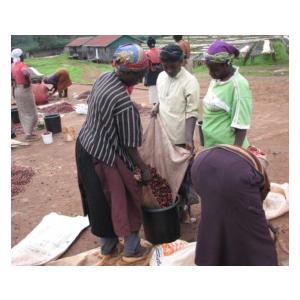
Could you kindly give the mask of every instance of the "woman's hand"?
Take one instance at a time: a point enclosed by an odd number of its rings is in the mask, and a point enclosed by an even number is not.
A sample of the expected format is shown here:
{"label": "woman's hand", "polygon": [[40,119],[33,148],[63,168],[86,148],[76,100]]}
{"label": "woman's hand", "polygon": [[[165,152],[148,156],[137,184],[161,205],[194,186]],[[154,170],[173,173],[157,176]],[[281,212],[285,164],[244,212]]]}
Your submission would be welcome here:
{"label": "woman's hand", "polygon": [[156,104],[152,109],[151,111],[151,115],[149,116],[154,117],[156,117],[159,112],[159,102],[157,103]]}
{"label": "woman's hand", "polygon": [[29,88],[31,84],[29,83],[31,82],[26,82],[28,83],[24,83],[23,86],[25,88]]}
{"label": "woman's hand", "polygon": [[192,141],[191,143],[187,143],[185,144],[185,148],[191,152],[191,154],[194,154],[194,144]]}
{"label": "woman's hand", "polygon": [[151,172],[149,168],[145,168],[141,170],[141,178],[142,182],[147,184],[148,183],[151,181],[152,177]]}

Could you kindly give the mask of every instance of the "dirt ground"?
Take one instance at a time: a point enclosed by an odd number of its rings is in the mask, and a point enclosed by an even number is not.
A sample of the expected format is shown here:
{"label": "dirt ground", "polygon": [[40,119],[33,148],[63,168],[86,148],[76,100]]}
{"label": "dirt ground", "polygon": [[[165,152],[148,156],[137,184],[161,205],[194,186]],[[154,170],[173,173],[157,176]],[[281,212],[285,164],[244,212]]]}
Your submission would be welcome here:
{"label": "dirt ground", "polygon": [[[75,142],[64,142],[62,133],[54,135],[54,144],[46,145],[40,140],[32,143],[28,146],[11,150],[11,161],[21,166],[29,166],[33,168],[35,173],[30,183],[26,186],[24,191],[14,197],[11,202],[11,248],[19,242],[38,225],[44,216],[52,212],[71,216],[82,215],[82,210],[80,196],[77,184],[77,176],[74,150]],[[247,77],[251,85],[253,96],[253,109],[252,126],[249,132],[250,143],[266,151],[270,164],[268,171],[271,182],[280,183],[289,182],[289,118],[288,114],[289,102],[289,79],[287,75],[282,76],[260,77]],[[280,265],[288,265],[289,261],[288,251],[289,247],[289,217],[288,213],[270,222],[278,234],[277,248]],[[99,243],[98,238],[92,235],[88,227],[79,236],[62,257],[70,256],[97,247]],[[191,242],[195,240],[199,221],[200,205],[193,205],[192,211],[197,220],[196,224],[181,224],[181,239]],[[75,112],[63,114],[61,120],[63,128],[73,126],[78,134],[86,115],[80,115]],[[91,89],[91,85],[73,85],[70,89],[67,101],[73,105],[80,103],[85,103],[85,100],[76,100],[74,96]],[[139,84],[134,90],[132,97],[137,103],[149,106],[146,88]],[[205,94],[210,78],[206,75],[200,75],[201,100]],[[144,129],[149,121],[149,114],[141,113]],[[195,134],[196,147],[200,150],[198,132],[196,129]],[[18,134],[17,139],[21,140],[24,136]]]}

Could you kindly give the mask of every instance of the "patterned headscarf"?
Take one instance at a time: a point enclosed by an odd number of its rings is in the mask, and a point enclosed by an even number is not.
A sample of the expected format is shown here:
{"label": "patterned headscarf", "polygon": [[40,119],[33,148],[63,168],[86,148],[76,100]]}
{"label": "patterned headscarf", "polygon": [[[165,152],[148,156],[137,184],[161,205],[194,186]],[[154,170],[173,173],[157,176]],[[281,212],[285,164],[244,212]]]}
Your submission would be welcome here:
{"label": "patterned headscarf", "polygon": [[20,58],[23,53],[23,51],[21,49],[17,48],[15,49],[11,52],[11,56],[13,59],[13,63],[19,62],[20,60]]}
{"label": "patterned headscarf", "polygon": [[207,52],[204,57],[206,61],[207,60],[214,63],[223,63],[227,62],[231,63],[234,58],[238,57],[239,53],[239,50],[232,45],[227,43],[222,40],[216,40],[215,42],[210,45]]}
{"label": "patterned headscarf", "polygon": [[127,71],[140,71],[145,70],[148,68],[149,64],[149,60],[143,49],[138,45],[136,44],[125,44],[120,46],[116,49],[116,50],[113,56],[113,60],[112,62],[113,68],[114,66],[116,70]]}

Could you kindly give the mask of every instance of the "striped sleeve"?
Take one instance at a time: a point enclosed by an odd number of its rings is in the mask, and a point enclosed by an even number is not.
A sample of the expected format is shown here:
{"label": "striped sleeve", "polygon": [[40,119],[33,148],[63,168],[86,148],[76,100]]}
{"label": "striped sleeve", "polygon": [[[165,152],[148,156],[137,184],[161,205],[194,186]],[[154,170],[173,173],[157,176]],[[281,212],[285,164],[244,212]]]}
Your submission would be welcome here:
{"label": "striped sleeve", "polygon": [[132,103],[130,106],[123,110],[119,113],[115,115],[118,135],[121,145],[127,147],[131,147],[135,148],[141,146],[142,140],[142,130],[140,117],[139,113]]}
{"label": "striped sleeve", "polygon": [[241,129],[248,129],[250,128],[252,109],[252,98],[251,91],[248,84],[244,82],[238,82],[234,81],[234,99],[231,111],[231,127]]}

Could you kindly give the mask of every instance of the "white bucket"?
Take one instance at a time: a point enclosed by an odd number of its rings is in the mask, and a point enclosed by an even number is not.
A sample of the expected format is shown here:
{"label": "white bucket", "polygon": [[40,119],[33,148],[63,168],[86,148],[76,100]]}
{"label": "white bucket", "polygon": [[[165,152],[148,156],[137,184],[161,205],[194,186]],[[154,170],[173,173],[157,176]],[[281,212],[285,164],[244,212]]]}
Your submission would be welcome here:
{"label": "white bucket", "polygon": [[44,144],[51,144],[53,141],[52,132],[50,132],[42,134],[42,137]]}

